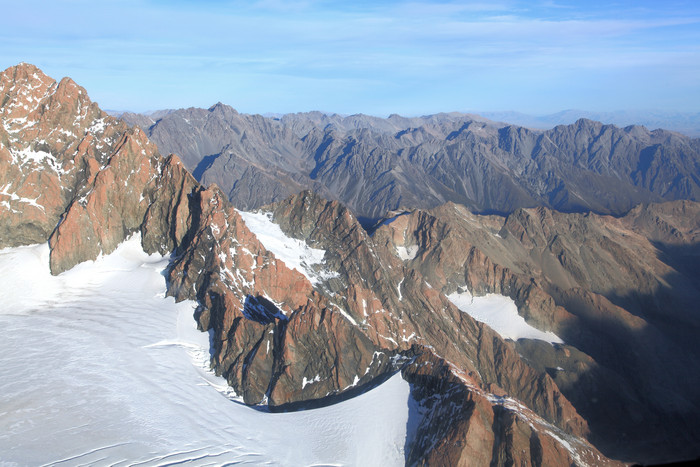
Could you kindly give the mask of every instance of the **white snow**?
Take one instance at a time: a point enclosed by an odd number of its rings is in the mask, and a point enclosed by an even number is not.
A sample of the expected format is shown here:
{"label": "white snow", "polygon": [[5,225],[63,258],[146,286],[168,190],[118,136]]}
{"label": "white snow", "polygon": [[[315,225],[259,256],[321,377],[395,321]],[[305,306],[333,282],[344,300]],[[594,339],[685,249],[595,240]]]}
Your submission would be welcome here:
{"label": "white snow", "polygon": [[402,465],[410,400],[408,384],[397,374],[384,384],[356,398],[325,408],[294,413],[274,414],[261,412],[230,400],[225,381],[208,371],[209,335],[196,330],[192,302],[175,303],[171,297],[165,298],[165,278],[161,275],[168,259],[156,255],[148,256],[141,249],[138,235],[121,245],[113,254],[82,264],[56,277],[49,274],[47,245],[0,250],[0,356],[0,465],[169,465],[179,463],[195,465],[220,465],[228,463],[283,465]]}
{"label": "white snow", "polygon": [[485,323],[505,339],[517,340],[522,338],[542,340],[551,343],[563,343],[562,339],[552,332],[544,332],[528,324],[523,317],[519,315],[515,303],[508,297],[497,294],[488,294],[482,297],[473,297],[465,288],[446,296],[450,301],[462,311],[467,313],[478,321]]}
{"label": "white snow", "polygon": [[[9,197],[12,201],[16,201],[28,204],[40,210],[45,212],[45,207],[37,203],[38,198],[32,199],[20,197],[14,192],[10,192],[8,191],[11,186],[11,183],[9,183],[0,189],[0,195]],[[19,211],[12,209],[10,203],[5,200],[1,204],[8,210],[15,212],[19,212]]]}
{"label": "white snow", "polygon": [[60,163],[52,154],[44,151],[35,151],[29,148],[25,148],[20,150],[11,149],[11,153],[13,158],[13,164],[17,164],[21,167],[28,163],[35,166],[46,162],[53,171],[59,173],[59,175],[64,173]]}
{"label": "white snow", "polygon": [[343,316],[352,324],[355,326],[358,326],[358,324],[349,313],[334,303],[330,304]]}
{"label": "white snow", "polygon": [[277,259],[285,263],[289,268],[294,269],[305,275],[314,286],[326,280],[338,276],[337,272],[332,271],[318,267],[324,264],[325,250],[312,248],[307,245],[304,241],[288,237],[277,224],[273,222],[271,213],[239,211],[248,229],[254,234],[267,250],[272,252]]}
{"label": "white snow", "polygon": [[321,382],[320,375],[317,374],[314,378],[310,379],[310,380],[305,377],[303,377],[302,384],[302,389],[308,385],[317,382]]}
{"label": "white snow", "polygon": [[103,118],[97,119],[94,120],[92,126],[87,130],[87,134],[88,133],[94,134],[103,133],[106,127],[106,124],[104,116]]}
{"label": "white snow", "polygon": [[408,261],[414,259],[416,256],[419,248],[417,244],[409,247],[397,246],[396,249],[400,259],[404,261]]}

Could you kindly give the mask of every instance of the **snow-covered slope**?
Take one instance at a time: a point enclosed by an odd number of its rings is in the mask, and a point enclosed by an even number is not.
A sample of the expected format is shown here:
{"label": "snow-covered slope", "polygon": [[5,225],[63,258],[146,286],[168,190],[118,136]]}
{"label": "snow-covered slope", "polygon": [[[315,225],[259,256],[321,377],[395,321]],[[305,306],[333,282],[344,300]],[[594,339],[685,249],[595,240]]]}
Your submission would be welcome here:
{"label": "snow-covered slope", "polygon": [[338,273],[323,269],[325,250],[309,247],[304,241],[292,238],[283,233],[279,225],[272,222],[272,213],[238,211],[247,226],[264,246],[289,267],[297,270],[306,276],[314,286],[325,280],[337,276]]}
{"label": "snow-covered slope", "polygon": [[56,277],[49,274],[47,245],[0,250],[0,327],[3,331],[0,341],[0,465],[76,464],[105,465],[221,464],[231,462],[280,465],[403,465],[409,403],[409,386],[398,374],[379,387],[356,398],[332,406],[302,412],[275,414],[258,411],[233,401],[225,394],[226,382],[208,371],[209,347],[208,334],[197,332],[193,318],[194,302],[175,303],[172,298],[164,298],[165,282],[162,272],[169,260],[157,255],[147,256],[142,250],[138,235],[121,245],[113,254],[82,264]]}
{"label": "snow-covered slope", "polygon": [[552,343],[563,343],[562,339],[552,332],[544,332],[528,324],[523,317],[518,314],[517,307],[512,299],[498,294],[490,294],[480,297],[473,297],[467,289],[462,289],[447,296],[450,301],[462,311],[467,313],[475,319],[488,325],[505,339],[517,340],[522,338],[529,339],[537,339]]}

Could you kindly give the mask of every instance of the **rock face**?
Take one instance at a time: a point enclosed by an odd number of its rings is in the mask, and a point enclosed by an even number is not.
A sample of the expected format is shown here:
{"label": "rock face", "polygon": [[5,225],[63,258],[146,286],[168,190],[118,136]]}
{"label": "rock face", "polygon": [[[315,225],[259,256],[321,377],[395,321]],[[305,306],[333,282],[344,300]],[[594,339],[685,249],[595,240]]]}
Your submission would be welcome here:
{"label": "rock face", "polygon": [[[350,208],[307,191],[267,206],[258,215],[235,210],[229,202],[230,191],[197,183],[177,156],[162,157],[143,132],[106,116],[69,78],[57,83],[25,63],[0,74],[0,235],[0,247],[49,241],[53,274],[112,250],[127,237],[139,231],[146,252],[175,253],[167,273],[169,295],[198,301],[197,322],[212,335],[212,366],[246,402],[283,410],[327,404],[370,388],[398,370],[412,387],[411,426],[417,427],[406,444],[406,464],[501,465],[616,465],[593,445],[614,456],[634,460],[664,460],[698,455],[697,372],[688,371],[697,356],[697,274],[698,205],[693,202],[640,206],[623,218],[560,213],[544,208],[518,210],[508,217],[472,215],[465,207],[450,203],[430,211],[398,213],[369,235]],[[522,315],[539,329],[556,331],[567,344],[553,344],[527,339],[512,342],[457,308],[445,295],[465,286],[474,294],[501,293],[514,299]],[[289,118],[283,133],[310,135],[322,114]],[[322,257],[297,264],[285,255],[290,251],[311,249]],[[392,116],[381,124],[388,131],[409,121]],[[364,119],[338,119],[338,125],[362,127]],[[264,163],[258,169],[265,178],[276,172]],[[275,230],[281,250],[268,240]],[[616,432],[625,438],[606,442]],[[436,118],[431,125],[448,125]],[[686,364],[685,380],[678,378]]]}
{"label": "rock face", "polygon": [[142,230],[146,250],[165,253],[173,250],[184,236],[185,226],[178,210],[196,183],[176,157],[162,158],[156,148],[138,128],[132,129],[101,111],[88,97],[86,91],[66,77],[59,84],[31,65],[23,64],[6,70],[0,76],[0,91],[3,103],[0,107],[0,160],[3,170],[0,176],[0,247],[15,246],[49,240],[51,248],[51,271],[56,274],[66,270],[83,261],[96,258],[101,252],[109,253],[129,235]]}
{"label": "rock face", "polygon": [[450,201],[467,206],[471,211],[511,213],[518,208],[544,206],[567,212],[593,212],[620,215],[640,203],[685,199],[700,201],[700,187],[697,176],[700,165],[700,141],[664,130],[649,131],[639,126],[617,127],[583,119],[545,131],[498,124],[470,114],[441,114],[418,118],[404,118],[394,115],[384,119],[360,115],[345,117],[318,113],[292,114],[277,118],[240,114],[222,103],[207,109],[181,109],[144,123],[143,116],[124,115],[124,120],[141,126],[162,151],[177,153],[202,184],[217,183],[237,207],[249,209],[280,200],[303,189],[312,189],[326,198],[340,200],[360,218],[377,219],[390,210],[402,208],[431,208]]}
{"label": "rock face", "polygon": [[431,285],[447,295],[466,286],[473,294],[498,293],[512,297],[523,316],[539,329],[555,331],[568,345],[551,345],[535,341],[519,340],[516,348],[534,368],[549,372],[563,393],[590,424],[591,438],[609,455],[633,460],[641,457],[653,461],[696,456],[700,430],[697,422],[700,408],[699,373],[688,370],[700,355],[700,346],[694,338],[700,329],[700,286],[698,266],[697,236],[700,231],[700,203],[682,201],[638,207],[622,218],[584,214],[564,214],[544,208],[519,210],[505,218],[476,216],[460,205],[448,204],[428,212],[418,211],[401,215],[377,229],[373,238],[395,249],[414,252],[406,266],[419,270]]}

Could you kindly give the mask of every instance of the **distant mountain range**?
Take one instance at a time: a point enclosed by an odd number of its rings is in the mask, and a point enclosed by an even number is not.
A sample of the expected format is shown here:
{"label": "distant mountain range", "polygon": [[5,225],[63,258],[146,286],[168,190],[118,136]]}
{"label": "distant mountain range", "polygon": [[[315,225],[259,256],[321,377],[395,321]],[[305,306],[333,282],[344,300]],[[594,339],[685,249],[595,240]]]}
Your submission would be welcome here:
{"label": "distant mountain range", "polygon": [[[676,112],[651,109],[645,110],[591,111],[571,109],[543,115],[537,115],[514,111],[475,111],[461,114],[467,115],[477,120],[490,120],[494,122],[501,122],[507,125],[516,125],[536,129],[551,129],[558,125],[569,125],[582,118],[623,127],[634,125],[643,126],[650,130],[663,129],[674,131],[695,138],[700,137],[700,112]],[[118,117],[124,115],[130,115],[126,119],[133,122],[143,116],[142,123],[148,125],[177,109],[162,110],[137,113],[113,110],[106,110],[108,114]],[[281,118],[286,114],[274,113],[264,113],[263,117],[274,118]],[[325,113],[329,115],[339,115],[331,113]]]}
{"label": "distant mountain range", "polygon": [[342,116],[317,112],[290,114],[277,118],[241,114],[221,102],[208,109],[183,109],[160,114],[156,117],[124,113],[121,118],[131,125],[139,125],[164,153],[177,153],[198,180],[205,184],[216,183],[236,206],[247,209],[278,201],[303,189],[311,189],[327,198],[340,200],[368,223],[381,217],[388,211],[403,208],[431,208],[450,201],[465,205],[475,212],[506,214],[518,208],[544,206],[567,212],[592,212],[621,215],[639,203],[683,199],[700,200],[700,141],[668,130],[649,130],[641,126],[618,127],[584,119],[548,130],[536,130],[495,122],[471,114],[447,113],[415,118],[392,115],[385,119],[363,115]]}
{"label": "distant mountain range", "polygon": [[700,112],[676,112],[652,110],[597,112],[571,109],[540,116],[511,111],[493,112],[494,111],[476,112],[482,116],[494,120],[531,128],[548,129],[558,125],[566,125],[571,124],[581,118],[598,121],[623,127],[631,125],[641,125],[651,130],[656,129],[663,129],[675,131],[695,138],[700,137]]}

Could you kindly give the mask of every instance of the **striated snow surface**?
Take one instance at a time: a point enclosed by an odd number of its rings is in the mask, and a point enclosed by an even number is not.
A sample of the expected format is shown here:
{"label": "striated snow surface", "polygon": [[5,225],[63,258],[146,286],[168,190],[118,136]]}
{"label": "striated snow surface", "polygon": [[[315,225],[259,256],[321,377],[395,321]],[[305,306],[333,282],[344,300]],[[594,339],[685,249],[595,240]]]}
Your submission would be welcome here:
{"label": "striated snow surface", "polygon": [[288,237],[276,223],[272,222],[272,213],[238,211],[250,231],[254,234],[267,250],[272,252],[276,258],[282,261],[291,269],[295,269],[306,276],[314,287],[325,280],[338,276],[338,273],[323,268],[325,250],[312,248],[307,245],[304,241]]}
{"label": "striated snow surface", "polygon": [[552,332],[544,332],[528,324],[523,317],[519,315],[515,303],[508,297],[496,294],[490,294],[480,297],[474,297],[465,288],[446,296],[450,301],[462,311],[467,313],[475,319],[486,324],[498,333],[502,338],[516,340],[523,338],[542,340],[551,343],[563,343],[562,339]]}
{"label": "striated snow surface", "polygon": [[110,255],[80,265],[56,277],[49,274],[47,244],[0,250],[0,465],[221,465],[229,463],[286,465],[403,465],[410,397],[409,386],[398,374],[382,385],[354,399],[320,409],[284,414],[265,413],[240,404],[228,398],[226,382],[208,371],[209,335],[196,330],[193,314],[194,302],[175,303],[171,297],[165,298],[165,280],[162,273],[169,259],[143,253],[138,236],[134,236]]}

